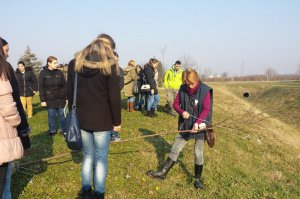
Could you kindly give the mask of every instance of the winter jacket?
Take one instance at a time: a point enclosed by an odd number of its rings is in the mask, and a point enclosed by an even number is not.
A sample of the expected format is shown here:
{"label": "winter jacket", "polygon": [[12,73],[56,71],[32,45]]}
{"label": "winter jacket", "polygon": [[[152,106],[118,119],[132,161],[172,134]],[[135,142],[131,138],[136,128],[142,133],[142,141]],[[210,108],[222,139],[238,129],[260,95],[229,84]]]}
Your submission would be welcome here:
{"label": "winter jacket", "polygon": [[155,70],[149,63],[144,66],[144,73],[146,81],[150,86],[151,89],[154,89],[154,94],[158,94],[158,90],[156,81],[155,80]]}
{"label": "winter jacket", "polygon": [[169,69],[168,69],[164,77],[164,84],[165,88],[169,88],[179,90],[180,87],[182,83],[182,74],[183,72],[180,68],[177,72],[174,65]]}
{"label": "winter jacket", "polygon": [[123,90],[125,97],[132,97],[134,96],[132,92],[135,81],[136,81],[140,78],[139,77],[136,71],[136,67],[131,66],[127,66],[124,70],[124,86]]}
{"label": "winter jacket", "polygon": [[18,82],[19,88],[19,92],[20,96],[28,97],[34,95],[33,91],[35,91],[35,93],[38,89],[37,81],[35,76],[33,72],[31,67],[26,67],[24,73],[21,73],[19,69],[16,70],[16,77]]}
{"label": "winter jacket", "polygon": [[[94,56],[87,56],[84,66],[82,71],[78,73],[77,90],[77,107],[76,109],[81,129],[96,131],[112,131],[114,126],[119,126],[121,123],[121,106],[120,83],[120,76],[117,70],[117,63],[112,64],[112,74],[108,76],[103,75],[96,64],[101,62],[97,55]],[[73,98],[74,80],[75,73],[74,68],[76,62],[74,58],[69,64],[67,87],[67,95],[69,103],[69,108],[71,111]]]}
{"label": "winter jacket", "polygon": [[3,75],[0,79],[0,136],[0,166],[4,163],[14,161],[12,160],[20,159],[23,155],[23,147],[20,139],[17,133],[17,127],[21,121],[17,108],[12,95],[13,91],[9,81],[4,79]]}
{"label": "winter jacket", "polygon": [[50,70],[47,66],[40,72],[39,81],[39,86],[40,100],[41,102],[45,102],[47,103],[47,107],[48,109],[53,108],[62,108],[65,106],[66,102],[66,82],[63,74],[61,70],[56,69],[54,70]]}

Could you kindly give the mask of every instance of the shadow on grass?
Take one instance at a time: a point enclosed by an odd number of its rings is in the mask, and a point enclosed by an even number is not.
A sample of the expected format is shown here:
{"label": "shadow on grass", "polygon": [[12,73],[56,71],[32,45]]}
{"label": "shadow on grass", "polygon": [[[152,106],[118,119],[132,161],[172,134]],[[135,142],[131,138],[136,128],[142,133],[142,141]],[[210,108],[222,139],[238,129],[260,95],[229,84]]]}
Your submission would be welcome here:
{"label": "shadow on grass", "polygon": [[[152,144],[155,148],[156,156],[157,154],[158,164],[159,164],[157,168],[161,168],[159,167],[164,163],[166,158],[165,158],[170,151],[172,147],[165,139],[160,136],[155,136],[153,137],[145,138],[146,141]],[[186,168],[186,165],[179,159],[182,159],[182,153],[181,153],[176,162],[181,168],[183,170],[187,177],[187,181],[190,181],[193,177],[193,176],[190,171]],[[138,130],[144,135],[151,135],[155,134],[155,132],[145,129],[141,128]]]}
{"label": "shadow on grass", "polygon": [[35,115],[40,112],[47,110],[45,107],[40,106],[40,103],[34,103],[32,104],[33,106],[33,115]]}
{"label": "shadow on grass", "polygon": [[[32,162],[45,158],[51,157],[53,154],[53,147],[52,149],[53,141],[53,137],[48,135],[48,131],[43,132],[30,137],[31,143],[31,148],[26,151],[24,157],[20,163],[22,166],[22,163]],[[46,171],[48,167],[48,166],[47,162],[42,162],[44,163],[35,164],[22,167],[19,167],[19,171],[13,174],[11,183],[12,191],[12,197],[15,198],[19,198],[19,197],[22,192],[31,181],[34,176],[42,173]]]}

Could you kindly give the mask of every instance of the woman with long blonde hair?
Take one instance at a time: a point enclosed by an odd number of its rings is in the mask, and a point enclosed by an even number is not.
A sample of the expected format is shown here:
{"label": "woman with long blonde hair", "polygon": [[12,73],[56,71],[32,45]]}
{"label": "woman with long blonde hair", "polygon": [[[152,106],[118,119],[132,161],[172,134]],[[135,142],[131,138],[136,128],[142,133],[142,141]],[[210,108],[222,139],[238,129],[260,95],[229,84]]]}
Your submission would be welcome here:
{"label": "woman with long blonde hair", "polygon": [[[83,198],[91,198],[93,194],[95,198],[104,198],[105,190],[105,184],[107,173],[107,158],[109,146],[110,135],[111,131],[120,131],[121,127],[121,107],[120,84],[120,78],[117,57],[114,56],[115,43],[109,35],[101,34],[86,47],[75,55],[75,59],[70,61],[68,70],[67,93],[69,104],[69,108],[71,111],[73,98],[74,80],[75,73],[78,73],[77,88],[77,113],[81,130],[83,146],[82,177],[82,192]],[[95,186],[92,192],[92,184]]]}

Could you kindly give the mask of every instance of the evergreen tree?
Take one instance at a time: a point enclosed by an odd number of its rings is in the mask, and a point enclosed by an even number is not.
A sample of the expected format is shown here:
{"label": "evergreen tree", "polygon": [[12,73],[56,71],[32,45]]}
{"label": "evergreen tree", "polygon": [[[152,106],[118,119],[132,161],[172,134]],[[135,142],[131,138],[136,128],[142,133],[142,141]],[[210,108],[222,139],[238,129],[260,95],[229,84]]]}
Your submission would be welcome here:
{"label": "evergreen tree", "polygon": [[38,60],[37,56],[33,53],[32,54],[31,50],[29,46],[27,46],[26,51],[25,49],[24,53],[19,60],[19,61],[23,61],[24,62],[26,67],[31,67],[34,73],[37,78],[39,77],[40,69],[41,71],[42,61]]}

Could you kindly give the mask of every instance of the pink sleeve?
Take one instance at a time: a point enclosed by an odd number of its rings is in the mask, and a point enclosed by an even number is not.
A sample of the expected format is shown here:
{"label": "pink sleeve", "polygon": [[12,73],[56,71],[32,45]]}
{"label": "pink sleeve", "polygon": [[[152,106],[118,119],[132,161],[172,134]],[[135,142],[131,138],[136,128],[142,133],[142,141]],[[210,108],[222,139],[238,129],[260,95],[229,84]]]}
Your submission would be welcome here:
{"label": "pink sleeve", "polygon": [[173,106],[174,110],[180,115],[183,115],[181,114],[185,111],[181,109],[180,104],[180,95],[178,91],[176,98],[174,99]]}
{"label": "pink sleeve", "polygon": [[203,121],[207,116],[210,111],[211,100],[210,99],[210,92],[208,92],[205,96],[203,100],[202,107],[202,111],[198,117],[197,121],[195,122],[199,124],[203,122]]}

